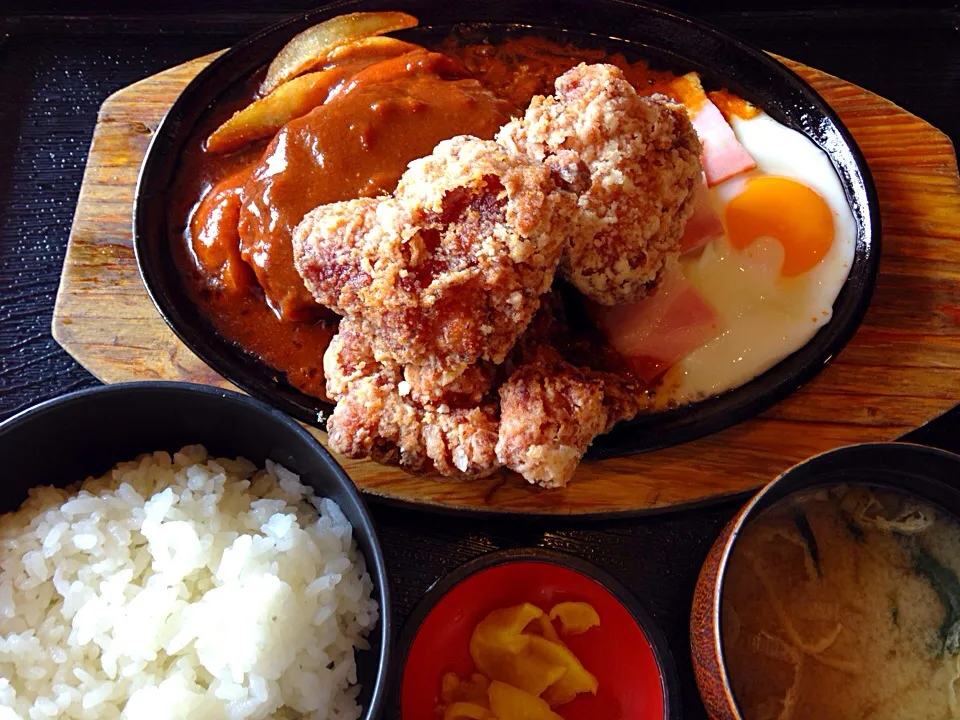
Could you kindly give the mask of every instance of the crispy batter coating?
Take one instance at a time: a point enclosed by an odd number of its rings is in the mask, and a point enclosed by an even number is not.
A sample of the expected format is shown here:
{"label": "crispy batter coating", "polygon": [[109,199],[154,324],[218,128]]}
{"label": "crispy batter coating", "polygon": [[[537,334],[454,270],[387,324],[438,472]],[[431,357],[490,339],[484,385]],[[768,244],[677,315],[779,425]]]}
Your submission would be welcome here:
{"label": "crispy batter coating", "polygon": [[662,96],[640,97],[615,65],[579,65],[556,79],[554,97],[535,96],[523,117],[504,125],[496,140],[512,151],[521,152],[550,166],[564,185],[579,194],[580,219],[571,225],[574,234],[560,264],[560,272],[583,293],[600,304],[611,305],[639,300],[656,281],[669,258],[679,254],[679,240],[693,208],[694,185],[701,172],[699,157],[702,147],[683,107]]}
{"label": "crispy batter coating", "polygon": [[[294,263],[304,280],[315,300],[342,315],[362,305],[358,294],[370,284],[372,271],[370,264],[379,243],[386,231],[378,222],[377,209],[384,198],[359,198],[320,206],[307,214],[295,229],[293,237]],[[309,272],[304,272],[302,268],[309,268]]]}
{"label": "crispy batter coating", "polygon": [[494,143],[464,136],[440,143],[431,155],[411,163],[393,197],[351,201],[322,206],[309,213],[293,235],[297,269],[316,299],[342,314],[358,317],[377,360],[412,367],[408,379],[419,392],[441,397],[447,386],[480,360],[501,363],[538,308],[540,296],[549,289],[568,233],[564,228],[576,201],[571,193],[557,190],[548,167],[507,150]]}
{"label": "crispy batter coating", "polygon": [[354,320],[346,317],[324,356],[324,365],[328,393],[338,404],[327,422],[331,449],[353,458],[371,457],[379,463],[399,465],[412,472],[436,471],[444,476],[474,478],[490,474],[500,466],[495,453],[499,409],[488,393],[492,374],[485,370],[463,374],[460,389],[465,389],[471,376],[476,385],[468,392],[464,392],[465,405],[458,407],[447,404],[421,404],[412,396],[397,365],[377,363],[366,336]]}
{"label": "crispy batter coating", "polygon": [[519,473],[529,482],[548,488],[563,487],[570,481],[580,461],[596,436],[607,432],[619,422],[634,417],[640,409],[641,401],[638,391],[618,375],[577,366],[565,360],[555,348],[545,343],[545,339],[562,331],[547,312],[540,312],[519,345],[515,368],[509,378],[499,389],[501,415],[496,450],[498,460],[505,466]]}
{"label": "crispy batter coating", "polygon": [[521,340],[509,364],[512,373],[497,393],[493,364],[480,362],[463,373],[439,402],[415,393],[398,365],[378,362],[363,331],[355,319],[344,318],[323,359],[328,395],[338,403],[327,424],[331,449],[353,458],[369,457],[380,463],[398,465],[413,473],[436,472],[447,477],[478,478],[491,474],[504,465],[521,474],[528,481],[548,488],[566,485],[595,436],[608,431],[619,421],[633,417],[641,406],[637,393],[622,377],[570,364],[546,340],[564,330],[545,307]]}
{"label": "crispy batter coating", "polygon": [[504,126],[495,142],[461,136],[439,144],[431,155],[411,163],[393,195],[319,206],[305,217],[293,236],[296,267],[314,298],[345,317],[323,360],[328,394],[338,405],[327,423],[331,448],[346,455],[454,477],[482,477],[504,465],[545,488],[566,485],[595,437],[638,413],[644,402],[641,390],[620,374],[592,369],[581,363],[604,367],[574,348],[558,295],[547,295],[558,268],[579,291],[598,303],[613,304],[639,299],[657,280],[665,264],[678,254],[683,227],[692,210],[693,187],[700,173],[700,145],[683,108],[659,96],[641,99],[616,67],[580,65],[557,79],[555,96],[535,98],[525,116]]}
{"label": "crispy batter coating", "polygon": [[593,438],[603,430],[607,422],[606,411],[603,404],[603,385],[560,358],[545,357],[520,366],[500,389],[501,419],[496,450],[499,461],[531,482],[546,487],[561,487],[568,482]]}

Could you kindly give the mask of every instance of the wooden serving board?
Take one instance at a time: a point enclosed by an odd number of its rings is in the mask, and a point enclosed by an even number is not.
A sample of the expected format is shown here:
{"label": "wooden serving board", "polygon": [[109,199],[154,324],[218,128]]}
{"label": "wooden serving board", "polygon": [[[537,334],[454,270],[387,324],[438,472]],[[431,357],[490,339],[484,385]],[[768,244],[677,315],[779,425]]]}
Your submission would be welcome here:
{"label": "wooden serving board", "polygon": [[[858,142],[871,167],[880,198],[883,232],[881,271],[873,303],[860,330],[845,350],[808,385],[763,415],[706,438],[653,453],[582,464],[573,482],[563,490],[540,491],[508,472],[482,481],[462,482],[410,476],[394,468],[339,458],[362,491],[389,499],[447,509],[555,514],[634,513],[692,504],[754,488],[803,458],[851,442],[891,440],[960,403],[960,181],[953,146],[944,134],[894,104],[863,89],[812,68],[780,58],[815,87],[837,111]],[[148,298],[137,271],[131,240],[132,203],[138,170],[154,128],[185,85],[217,55],[209,55],[152,76],[110,96],[100,109],[66,256],[53,321],[53,337],[85,368],[106,383],[140,380],[179,380],[233,387],[192,354],[168,328]],[[312,429],[322,443],[326,434]]]}

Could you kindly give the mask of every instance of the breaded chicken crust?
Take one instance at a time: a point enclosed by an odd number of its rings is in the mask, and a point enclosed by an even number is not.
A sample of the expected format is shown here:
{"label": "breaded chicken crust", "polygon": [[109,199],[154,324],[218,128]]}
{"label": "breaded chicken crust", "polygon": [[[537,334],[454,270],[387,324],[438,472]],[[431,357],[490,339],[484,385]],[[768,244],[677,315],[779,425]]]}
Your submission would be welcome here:
{"label": "breaded chicken crust", "polygon": [[439,144],[431,155],[411,163],[392,197],[354,200],[318,207],[304,218],[293,236],[296,267],[316,300],[339,313],[358,318],[376,360],[410,367],[409,380],[419,393],[441,397],[447,386],[480,360],[500,364],[537,310],[540,296],[550,288],[568,233],[564,228],[576,201],[570,193],[557,190],[549,168],[489,141],[459,136]]}
{"label": "breaded chicken crust", "polygon": [[[464,393],[465,406],[422,404],[405,391],[402,375],[396,365],[376,362],[368,338],[353,319],[345,318],[323,357],[328,394],[338,402],[327,424],[330,445],[333,450],[352,458],[370,457],[380,463],[401,466],[414,473],[435,471],[445,476],[475,478],[490,474],[500,467],[495,451],[498,434],[499,408],[488,392],[493,375],[482,370],[472,376],[476,387]],[[473,375],[469,372],[460,377],[463,384]]]}
{"label": "breaded chicken crust", "polygon": [[553,97],[534,96],[524,116],[505,125],[495,139],[505,147],[547,164],[568,188],[579,193],[580,220],[570,225],[573,233],[560,265],[560,272],[585,295],[600,304],[612,305],[637,301],[654,285],[669,259],[678,255],[680,238],[693,209],[694,186],[702,171],[699,158],[702,147],[683,107],[660,95],[641,97],[615,65],[580,65],[558,77]]}
{"label": "breaded chicken crust", "polygon": [[371,264],[376,249],[387,230],[378,222],[377,211],[383,198],[359,198],[320,206],[308,213],[295,229],[292,241],[295,265],[310,292],[319,303],[342,315],[363,304],[358,294],[370,284],[373,271]]}
{"label": "breaded chicken crust", "polygon": [[496,449],[498,460],[531,482],[546,487],[561,487],[569,481],[592,440],[606,427],[607,417],[603,402],[603,384],[560,358],[546,354],[540,358],[520,366],[500,389],[501,418]]}
{"label": "breaded chicken crust", "polygon": [[400,466],[413,473],[435,472],[444,476],[468,479],[484,477],[504,466],[521,474],[530,483],[553,489],[567,484],[594,438],[637,413],[640,403],[620,377],[570,364],[552,347],[532,338],[525,342],[508,378],[495,393],[492,365],[481,363],[464,373],[440,404],[412,394],[397,365],[376,362],[367,338],[353,319],[345,318],[325,354],[324,365],[328,393],[337,405],[327,424],[331,449],[352,458],[371,458],[379,463]]}
{"label": "breaded chicken crust", "polygon": [[498,461],[523,476],[529,482],[548,488],[563,487],[570,481],[580,461],[596,437],[609,431],[619,422],[630,419],[638,413],[643,403],[640,390],[618,375],[575,365],[565,359],[555,347],[569,332],[560,302],[552,295],[547,297],[541,309],[518,344],[511,359],[512,373],[499,389],[500,403],[500,419],[496,449]]}
{"label": "breaded chicken crust", "polygon": [[581,366],[583,352],[571,352],[568,329],[557,295],[547,295],[558,269],[579,291],[598,303],[613,304],[639,299],[656,283],[664,266],[678,255],[681,230],[692,211],[694,184],[700,174],[700,145],[683,108],[661,97],[640,98],[615,66],[580,66],[557,78],[555,96],[535,98],[525,116],[505,125],[495,142],[461,136],[439,144],[431,155],[411,163],[392,196],[345,201],[319,207],[305,217],[293,236],[296,268],[315,299],[345,317],[323,358],[328,394],[337,406],[328,421],[330,446],[340,454],[452,477],[479,478],[505,466],[544,488],[565,486],[596,436],[638,413],[644,403],[641,390],[622,376]]}
{"label": "breaded chicken crust", "polygon": [[532,361],[520,365],[500,389],[500,419],[496,452],[498,461],[508,468],[519,473],[529,482],[548,488],[563,487],[571,480],[582,458],[596,437],[609,431],[619,422],[632,418],[639,411],[636,397],[625,391],[619,378],[573,365],[555,353],[546,350]]}

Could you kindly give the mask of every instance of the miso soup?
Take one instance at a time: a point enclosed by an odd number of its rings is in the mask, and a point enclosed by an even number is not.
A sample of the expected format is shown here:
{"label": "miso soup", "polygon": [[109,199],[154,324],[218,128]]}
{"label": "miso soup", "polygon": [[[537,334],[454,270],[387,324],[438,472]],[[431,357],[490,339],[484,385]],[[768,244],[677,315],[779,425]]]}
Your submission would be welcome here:
{"label": "miso soup", "polygon": [[779,502],[748,524],[733,550],[726,573],[721,606],[721,626],[724,654],[733,692],[745,720],[859,720],[960,718],[960,523],[941,509],[899,492],[862,485],[837,485],[799,493]]}

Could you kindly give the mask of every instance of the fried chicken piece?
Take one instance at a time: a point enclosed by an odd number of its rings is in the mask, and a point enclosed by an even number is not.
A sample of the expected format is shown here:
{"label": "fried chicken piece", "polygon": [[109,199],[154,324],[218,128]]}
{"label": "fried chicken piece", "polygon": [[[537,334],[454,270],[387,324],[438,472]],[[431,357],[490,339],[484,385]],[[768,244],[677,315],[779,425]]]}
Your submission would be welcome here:
{"label": "fried chicken piece", "polygon": [[362,289],[369,287],[373,270],[371,264],[375,259],[376,248],[387,231],[378,223],[377,210],[384,198],[359,198],[320,206],[308,213],[295,229],[293,237],[294,261],[298,272],[317,302],[342,315],[362,306],[359,294]]}
{"label": "fried chicken piece", "polygon": [[439,143],[432,154],[411,163],[392,197],[336,203],[319,207],[307,215],[294,234],[295,265],[315,299],[340,313],[358,318],[376,360],[409,367],[407,379],[418,393],[442,398],[446,387],[479,361],[501,363],[538,308],[540,296],[549,289],[569,231],[565,228],[576,204],[573,194],[557,189],[549,168],[491,142],[463,136]]}
{"label": "fried chicken piece", "polygon": [[602,383],[604,391],[603,403],[606,410],[606,424],[600,434],[609,433],[617,423],[628,421],[636,417],[641,410],[650,406],[651,399],[642,393],[640,388],[633,384],[625,381],[622,377],[614,373],[590,370],[590,377]]}
{"label": "fried chicken piece", "polygon": [[596,436],[607,432],[618,422],[631,418],[639,411],[638,398],[626,390],[620,379],[612,375],[574,366],[550,348],[544,348],[535,358],[518,366],[511,376],[500,388],[500,422],[496,452],[498,460],[505,466],[521,474],[526,480],[546,488],[563,487],[570,481],[580,461]]}
{"label": "fried chicken piece", "polygon": [[560,272],[585,295],[600,304],[611,305],[637,301],[655,284],[668,259],[679,255],[679,242],[685,225],[693,210],[694,187],[702,172],[699,157],[702,147],[682,105],[676,104],[661,95],[641,98],[615,65],[579,65],[558,78],[554,97],[534,96],[523,118],[515,119],[501,129],[496,140],[510,150],[523,153],[550,166],[563,185],[579,194],[580,221],[571,225],[574,233],[560,265]]}
{"label": "fried chicken piece", "polygon": [[520,366],[500,389],[501,419],[496,447],[497,458],[507,467],[519,473],[530,482],[546,487],[562,487],[570,480],[588,446],[607,424],[607,414],[603,404],[603,385],[558,357],[546,357]]}
{"label": "fried chicken piece", "polygon": [[565,486],[595,437],[639,412],[643,395],[628,377],[583,366],[584,354],[573,351],[558,297],[551,296],[537,313],[558,267],[584,295],[606,305],[641,298],[679,248],[680,235],[692,208],[694,183],[700,172],[700,145],[683,109],[661,97],[640,98],[615,66],[579,66],[557,79],[555,97],[534,99],[525,117],[503,127],[496,143],[463,136],[439,144],[431,155],[411,163],[392,196],[322,205],[307,215],[294,234],[295,267],[316,300],[345,316],[323,360],[329,396],[338,403],[328,423],[331,448],[347,455],[455,477],[481,477],[504,465],[543,487]]}
{"label": "fried chicken piece", "polygon": [[500,467],[495,453],[499,407],[488,395],[493,374],[484,368],[464,373],[458,380],[459,395],[447,399],[467,399],[463,406],[418,403],[404,385],[400,368],[392,364],[381,364],[374,357],[370,343],[356,321],[346,317],[325,353],[324,364],[328,393],[337,405],[327,424],[331,449],[353,458],[370,457],[379,463],[399,465],[412,472],[428,472],[433,470],[445,476],[470,478],[483,477]]}
{"label": "fried chicken piece", "polygon": [[542,307],[518,343],[510,361],[513,368],[510,376],[500,388],[501,414],[496,452],[499,461],[531,482],[549,488],[566,486],[595,437],[608,431],[619,422],[632,418],[639,412],[642,402],[641,390],[628,377],[576,365],[566,359],[558,347],[569,334],[562,301],[555,292],[545,297]]}

